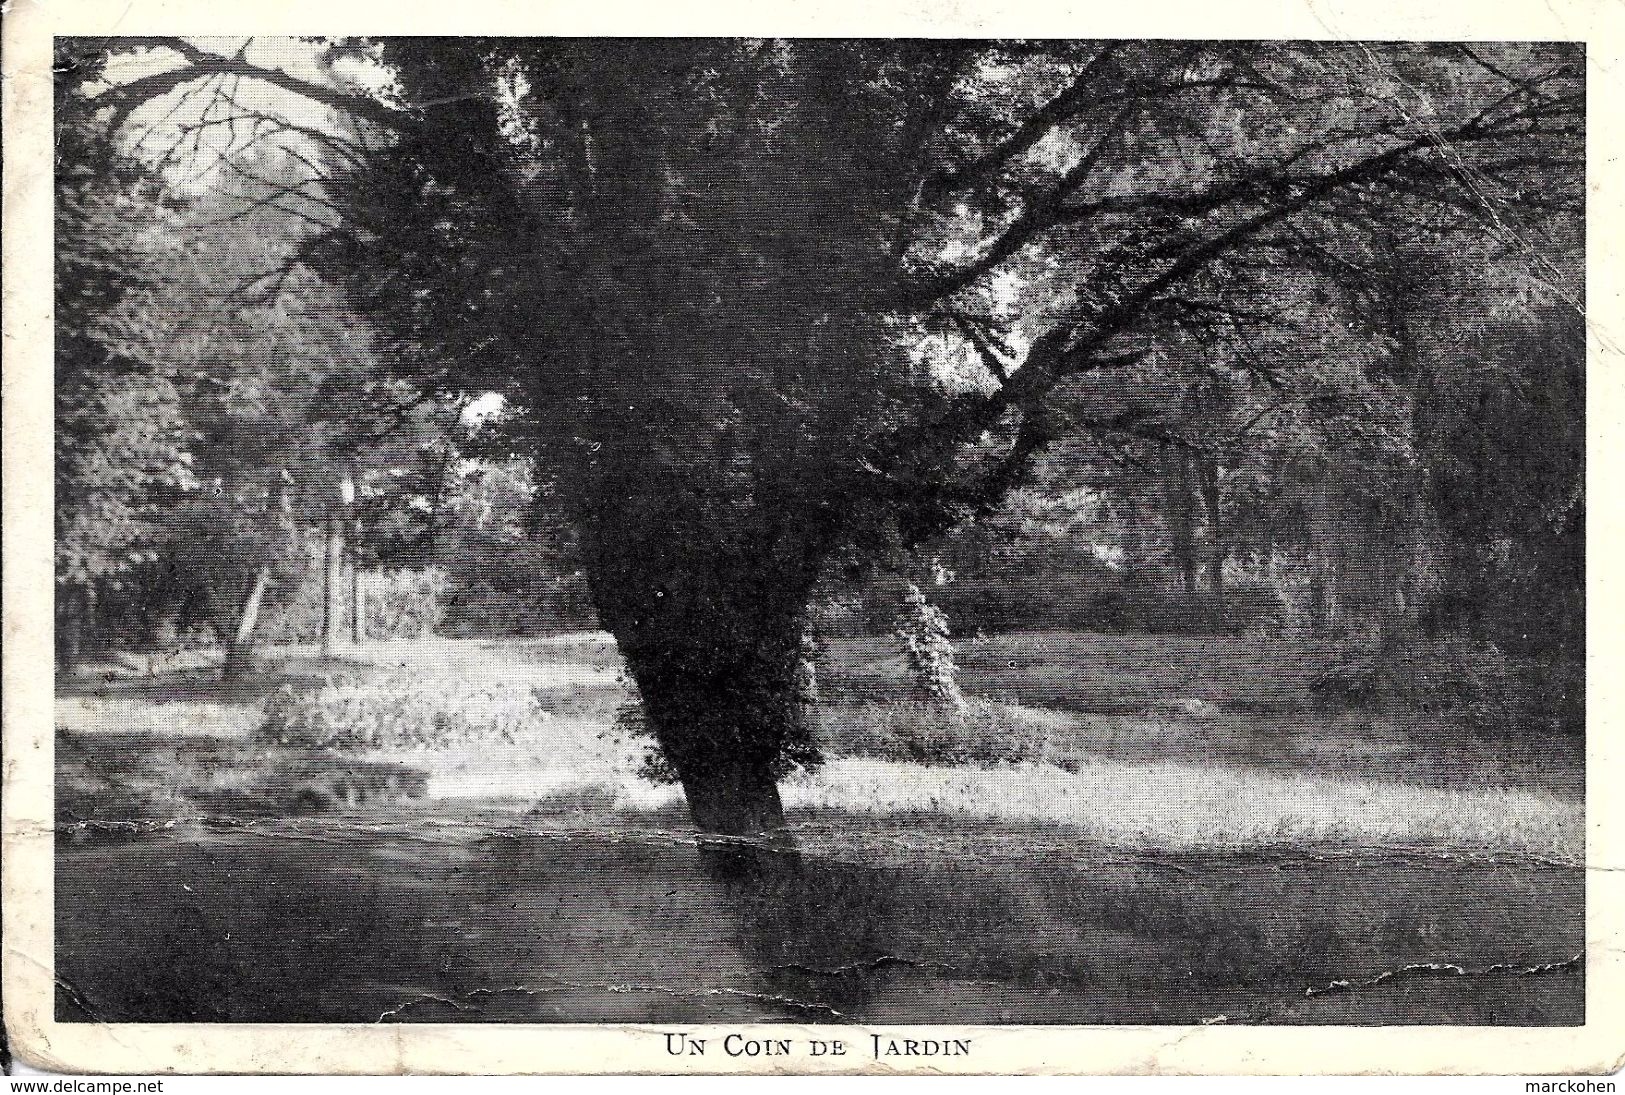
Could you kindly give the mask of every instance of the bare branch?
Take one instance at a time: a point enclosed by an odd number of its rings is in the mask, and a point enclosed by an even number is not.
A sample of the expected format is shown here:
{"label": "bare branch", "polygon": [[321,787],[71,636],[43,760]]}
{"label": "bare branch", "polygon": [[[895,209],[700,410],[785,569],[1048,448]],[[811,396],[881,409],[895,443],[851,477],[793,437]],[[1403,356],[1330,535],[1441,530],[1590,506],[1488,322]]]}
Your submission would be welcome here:
{"label": "bare branch", "polygon": [[1100,70],[1119,50],[1119,44],[1109,43],[1100,48],[1077,74],[1067,88],[1022,122],[1015,131],[988,152],[960,168],[941,171],[927,178],[922,188],[921,204],[933,204],[955,190],[981,185],[1033,147],[1057,126],[1078,112],[1088,100],[1093,80]]}
{"label": "bare branch", "polygon": [[241,52],[230,57],[209,53],[179,37],[128,39],[129,43],[167,49],[178,54],[185,63],[180,67],[148,75],[110,89],[93,99],[97,106],[112,108],[108,126],[116,131],[143,104],[163,96],[193,81],[212,76],[234,76],[253,79],[290,91],[349,115],[360,118],[387,129],[399,130],[410,126],[412,115],[365,94],[345,91],[304,79],[279,69],[263,67],[247,61]]}

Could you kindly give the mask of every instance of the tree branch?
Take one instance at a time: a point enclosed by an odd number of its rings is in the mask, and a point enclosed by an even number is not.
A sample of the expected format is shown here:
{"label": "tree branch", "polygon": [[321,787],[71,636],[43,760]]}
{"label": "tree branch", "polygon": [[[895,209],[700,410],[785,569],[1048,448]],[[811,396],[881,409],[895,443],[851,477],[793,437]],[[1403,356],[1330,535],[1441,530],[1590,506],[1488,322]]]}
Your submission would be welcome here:
{"label": "tree branch", "polygon": [[921,203],[927,205],[936,203],[957,189],[972,188],[981,185],[1034,146],[1058,125],[1068,119],[1086,103],[1093,79],[1103,65],[1115,55],[1119,47],[1117,43],[1108,43],[1100,48],[1076,75],[1069,86],[1021,123],[1014,132],[981,156],[958,168],[939,171],[926,179],[921,191]]}
{"label": "tree branch", "polygon": [[307,80],[278,69],[264,67],[247,61],[242,52],[229,57],[210,53],[178,37],[125,39],[127,43],[166,49],[178,54],[185,63],[182,67],[148,75],[115,87],[95,97],[91,103],[100,108],[112,107],[108,128],[116,130],[143,104],[163,96],[192,81],[212,76],[235,76],[258,80],[295,93],[316,102],[391,130],[401,130],[410,126],[412,114],[364,94],[348,92]]}

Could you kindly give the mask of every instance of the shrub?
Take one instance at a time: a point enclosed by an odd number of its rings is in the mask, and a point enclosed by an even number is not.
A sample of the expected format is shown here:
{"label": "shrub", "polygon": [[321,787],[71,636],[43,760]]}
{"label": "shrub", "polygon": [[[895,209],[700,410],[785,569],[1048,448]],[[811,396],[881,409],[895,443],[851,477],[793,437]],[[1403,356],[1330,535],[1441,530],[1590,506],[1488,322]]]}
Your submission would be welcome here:
{"label": "shrub", "polygon": [[1522,664],[1520,678],[1523,694],[1527,696],[1530,719],[1553,731],[1574,734],[1583,733],[1585,726],[1585,666],[1583,660],[1576,658],[1548,658],[1531,660]]}
{"label": "shrub", "polygon": [[957,710],[932,701],[896,700],[816,708],[818,744],[831,754],[875,758],[945,766],[989,766],[1041,761],[1070,769],[1076,765],[1073,722],[1065,715],[999,702],[982,697],[971,697]]}
{"label": "shrub", "polygon": [[[676,768],[665,755],[648,723],[640,699],[632,698],[619,706],[609,734],[619,740],[633,742],[639,751],[636,759],[635,775],[651,783],[671,785],[681,781]],[[797,771],[814,772],[821,767],[825,759],[817,743],[812,736],[812,721],[805,708],[798,705],[792,709],[792,716],[796,719],[781,754],[773,763],[771,770],[775,778],[782,779]]]}
{"label": "shrub", "polygon": [[257,734],[261,741],[283,746],[353,750],[401,748],[443,749],[489,741],[512,741],[549,717],[533,693],[471,687],[444,680],[424,682],[402,676],[368,680],[338,674],[313,688],[285,685],[266,698]]}
{"label": "shrub", "polygon": [[1399,704],[1426,712],[1458,712],[1473,729],[1485,734],[1579,732],[1584,726],[1584,679],[1582,662],[1508,658],[1494,645],[1457,638],[1415,642],[1348,658],[1330,668],[1311,684],[1312,692],[1338,703],[1369,705]]}
{"label": "shrub", "polygon": [[433,636],[439,632],[443,616],[442,598],[448,582],[443,568],[431,566],[423,569],[403,569],[365,573],[362,577],[366,616],[366,637],[370,639],[412,639]]}
{"label": "shrub", "polygon": [[[361,581],[366,610],[365,635],[368,639],[412,639],[436,635],[440,630],[447,579],[444,569],[432,566],[418,569],[362,570]],[[323,568],[319,556],[306,560],[284,584],[262,615],[258,638],[271,644],[316,642],[320,637],[323,614]],[[349,636],[353,613],[351,575],[347,570],[342,578],[340,631]]]}
{"label": "shrub", "polygon": [[568,560],[555,557],[546,543],[518,541],[465,532],[443,544],[438,554],[447,579],[441,603],[443,616],[440,632],[450,637],[530,637],[593,629],[599,627],[586,574]]}
{"label": "shrub", "polygon": [[917,698],[962,711],[967,706],[957,680],[957,670],[947,618],[941,610],[928,603],[918,586],[910,582],[906,588],[897,620],[895,633],[902,642],[910,671],[910,683]]}
{"label": "shrub", "polygon": [[1344,702],[1363,703],[1397,702],[1424,710],[1453,710],[1496,699],[1512,684],[1509,661],[1493,646],[1460,640],[1416,641],[1373,651],[1356,653],[1331,666],[1311,683],[1311,690],[1322,697]]}

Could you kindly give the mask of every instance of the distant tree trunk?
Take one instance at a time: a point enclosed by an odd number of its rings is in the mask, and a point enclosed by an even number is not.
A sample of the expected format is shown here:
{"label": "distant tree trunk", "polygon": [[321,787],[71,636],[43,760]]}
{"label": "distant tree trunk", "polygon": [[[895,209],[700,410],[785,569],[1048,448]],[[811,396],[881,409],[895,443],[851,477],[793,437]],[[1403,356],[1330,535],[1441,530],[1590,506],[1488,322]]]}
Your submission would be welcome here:
{"label": "distant tree trunk", "polygon": [[1401,646],[1413,640],[1420,626],[1420,605],[1422,582],[1424,531],[1430,516],[1424,494],[1421,474],[1417,472],[1406,479],[1398,488],[1404,493],[1379,536],[1382,553],[1382,579],[1380,610],[1380,637],[1382,645],[1389,648]]}
{"label": "distant tree trunk", "polygon": [[1194,516],[1192,512],[1192,488],[1190,470],[1190,454],[1169,443],[1163,449],[1163,475],[1164,499],[1172,552],[1180,571],[1185,593],[1194,594],[1197,589],[1197,561],[1194,539]]}
{"label": "distant tree trunk", "polygon": [[222,665],[222,679],[227,682],[235,682],[241,680],[251,664],[255,633],[259,616],[271,577],[270,565],[264,565],[259,568],[253,585],[243,607],[232,640],[228,643]]}
{"label": "distant tree trunk", "polygon": [[341,522],[334,517],[328,521],[327,530],[323,579],[324,606],[321,639],[321,657],[330,659],[335,655],[343,609],[344,538]]}
{"label": "distant tree trunk", "polygon": [[1198,482],[1205,506],[1208,529],[1208,570],[1216,626],[1223,626],[1225,611],[1223,571],[1228,552],[1222,517],[1218,462],[1201,459],[1198,463]]}
{"label": "distant tree trunk", "polygon": [[1330,629],[1331,617],[1330,589],[1327,577],[1328,564],[1323,555],[1317,551],[1310,556],[1310,570],[1309,585],[1310,599],[1308,608],[1312,633],[1318,636],[1326,633]]}
{"label": "distant tree trunk", "polygon": [[1323,483],[1320,489],[1306,494],[1300,519],[1307,537],[1307,565],[1309,569],[1309,613],[1311,628],[1316,636],[1329,636],[1340,628],[1343,609],[1340,599],[1340,557],[1342,549],[1343,526],[1334,502]]}
{"label": "distant tree trunk", "polygon": [[[1384,649],[1403,645],[1413,639],[1419,625],[1425,531],[1432,523],[1427,466],[1425,455],[1398,477],[1377,522],[1377,534],[1373,538],[1382,554],[1379,563],[1378,637]],[[1414,317],[1430,310],[1424,302],[1429,286],[1428,268],[1408,262],[1405,246],[1391,237],[1384,237],[1389,267],[1383,293],[1387,316],[1386,328],[1395,346],[1389,366],[1394,377],[1410,389],[1411,433],[1420,450],[1437,432],[1439,413],[1434,392],[1435,380],[1429,356],[1421,352]]]}
{"label": "distant tree trunk", "polygon": [[77,671],[84,654],[86,632],[92,626],[95,601],[94,587],[87,583],[76,583],[63,587],[62,610],[59,615],[55,649],[57,667],[65,675],[70,675]]}
{"label": "distant tree trunk", "polygon": [[1339,638],[1348,639],[1358,628],[1361,612],[1355,575],[1357,568],[1351,560],[1355,549],[1351,541],[1353,525],[1341,520],[1337,528],[1338,538],[1334,543],[1334,552],[1331,559],[1329,583],[1333,608],[1333,628]]}
{"label": "distant tree trunk", "polygon": [[361,566],[353,559],[350,565],[352,620],[352,643],[358,647],[364,642],[366,631],[366,606]]}

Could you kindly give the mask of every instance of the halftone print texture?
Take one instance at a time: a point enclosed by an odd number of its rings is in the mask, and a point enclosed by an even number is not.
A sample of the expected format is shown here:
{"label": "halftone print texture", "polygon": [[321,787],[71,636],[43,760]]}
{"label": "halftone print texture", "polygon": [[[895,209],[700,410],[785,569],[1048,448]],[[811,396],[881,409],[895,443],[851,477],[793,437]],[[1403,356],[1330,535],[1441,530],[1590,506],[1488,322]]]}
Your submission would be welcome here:
{"label": "halftone print texture", "polygon": [[[1575,1026],[1584,1022],[1584,47],[1561,43],[413,38],[56,40],[56,1016],[61,1022],[379,1023],[1279,1024]],[[954,1039],[930,1037],[896,1054],[958,1056]]]}

